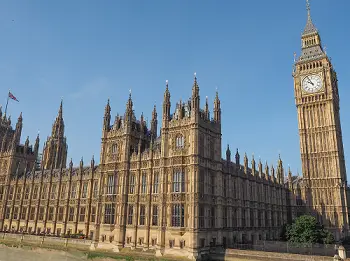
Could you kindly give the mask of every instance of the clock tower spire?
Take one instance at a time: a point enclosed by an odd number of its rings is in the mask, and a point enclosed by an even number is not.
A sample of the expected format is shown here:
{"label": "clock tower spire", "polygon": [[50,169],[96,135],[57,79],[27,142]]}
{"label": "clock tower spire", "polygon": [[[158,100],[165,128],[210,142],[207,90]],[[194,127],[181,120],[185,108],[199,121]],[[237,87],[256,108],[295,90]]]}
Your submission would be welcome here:
{"label": "clock tower spire", "polygon": [[348,235],[349,227],[347,188],[347,183],[339,108],[338,83],[336,73],[330,60],[322,48],[320,35],[312,21],[309,0],[307,0],[307,22],[302,35],[302,48],[300,57],[295,62],[293,74],[295,99],[297,110],[303,178],[303,184],[307,191],[305,200],[308,212],[316,216],[319,222],[333,232],[336,240]]}

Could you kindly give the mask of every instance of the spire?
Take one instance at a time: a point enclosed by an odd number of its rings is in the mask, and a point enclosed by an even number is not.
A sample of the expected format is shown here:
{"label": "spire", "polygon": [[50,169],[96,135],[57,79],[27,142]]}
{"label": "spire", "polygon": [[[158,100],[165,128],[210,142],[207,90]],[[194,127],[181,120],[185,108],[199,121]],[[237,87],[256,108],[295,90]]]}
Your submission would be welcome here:
{"label": "spire", "polygon": [[226,161],[230,163],[231,161],[231,153],[230,148],[228,143],[226,153]]}
{"label": "spire", "polygon": [[63,117],[63,98],[61,98],[60,107],[59,108],[58,117],[61,118]]}
{"label": "spire", "polygon": [[240,163],[240,155],[238,149],[237,147],[235,157],[237,167],[239,167]]}
{"label": "spire", "polygon": [[194,73],[194,81],[192,89],[192,95],[191,99],[192,103],[191,109],[193,113],[191,114],[194,118],[196,121],[198,118],[200,107],[200,101],[199,92],[199,88],[197,80],[196,73]]}
{"label": "spire", "polygon": [[221,111],[220,100],[218,94],[218,90],[216,87],[216,94],[214,102],[214,121],[217,122],[221,122]]}
{"label": "spire", "polygon": [[307,12],[307,23],[304,30],[303,35],[314,33],[317,33],[317,30],[313,23],[311,18],[310,5],[309,0],[306,0]]}
{"label": "spire", "polygon": [[244,159],[244,173],[247,174],[248,174],[248,159],[246,154],[245,152]]}
{"label": "spire", "polygon": [[254,158],[254,154],[252,155],[251,168],[252,172],[252,176],[255,176],[256,172],[256,163]]}
{"label": "spire", "polygon": [[110,101],[108,98],[107,103],[105,107],[104,119],[103,128],[104,131],[109,131],[110,127],[110,125],[111,113],[110,115],[111,109],[110,105]]}
{"label": "spire", "polygon": [[63,101],[62,98],[60,104],[58,114],[52,128],[52,137],[55,138],[63,138],[64,136],[64,128],[63,111]]}
{"label": "spire", "polygon": [[163,123],[163,128],[164,126],[165,128],[164,123],[167,123],[170,119],[170,109],[171,105],[170,98],[170,94],[168,86],[168,80],[166,80],[166,89],[164,94],[163,107],[163,117],[162,115]]}
{"label": "spire", "polygon": [[209,120],[210,120],[209,113],[208,98],[208,96],[206,96],[206,100],[205,107],[204,112],[205,110],[205,117]]}
{"label": "spire", "polygon": [[38,135],[37,135],[34,147],[34,153],[36,159],[38,155],[39,145],[40,140],[39,136],[39,132]]}
{"label": "spire", "polygon": [[151,138],[153,139],[157,137],[157,126],[158,128],[157,123],[158,125],[157,116],[156,106],[155,104],[152,112],[151,129]]}
{"label": "spire", "polygon": [[316,28],[313,23],[311,17],[309,0],[306,0],[307,12],[307,21],[306,25],[302,34],[302,52],[300,57],[296,62],[308,61],[309,60],[325,56],[321,43],[321,39],[317,29]]}

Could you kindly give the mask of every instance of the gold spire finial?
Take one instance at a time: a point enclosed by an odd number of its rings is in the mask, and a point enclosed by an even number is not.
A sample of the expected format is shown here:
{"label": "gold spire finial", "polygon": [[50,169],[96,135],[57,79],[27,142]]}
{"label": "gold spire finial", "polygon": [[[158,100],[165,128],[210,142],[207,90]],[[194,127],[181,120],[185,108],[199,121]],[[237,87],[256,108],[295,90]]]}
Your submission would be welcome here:
{"label": "gold spire finial", "polygon": [[308,19],[311,19],[310,10],[310,5],[309,0],[306,0],[306,4],[308,13]]}

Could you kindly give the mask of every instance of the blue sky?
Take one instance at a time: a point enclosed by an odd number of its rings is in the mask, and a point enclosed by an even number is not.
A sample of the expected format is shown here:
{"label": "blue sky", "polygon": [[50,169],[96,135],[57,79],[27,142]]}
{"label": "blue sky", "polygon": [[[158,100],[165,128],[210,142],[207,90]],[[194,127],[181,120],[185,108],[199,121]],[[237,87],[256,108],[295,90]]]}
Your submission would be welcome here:
{"label": "blue sky", "polygon": [[[217,85],[222,107],[222,138],[223,150],[228,142],[232,149],[239,148],[241,154],[247,152],[250,162],[252,154],[275,165],[280,152],[285,165],[290,165],[293,172],[301,172],[296,109],[294,101],[292,70],[294,52],[300,53],[300,37],[306,22],[305,0],[277,0],[193,1],[183,0],[95,1],[79,0],[43,1],[39,0],[23,1],[4,1],[0,1],[0,103],[5,104],[9,87],[21,103],[10,102],[8,111],[15,120],[22,110],[24,121],[22,142],[28,135],[33,142],[40,129],[41,147],[49,134],[62,96],[64,100],[64,116],[70,156],[76,165],[82,156],[87,165],[93,154],[99,162],[102,119],[107,98],[111,99],[112,114],[124,113],[129,91],[131,88],[136,116],[143,112],[149,120],[155,102],[160,116],[165,80],[169,80],[172,104],[190,97],[193,80],[193,73],[197,71],[202,107],[206,96],[210,97],[210,110]],[[338,73],[341,104],[341,115],[346,161],[350,163],[350,122],[349,118],[350,104],[347,100],[350,96],[349,36],[348,31],[350,2],[345,0],[311,0],[311,11],[312,17]]]}

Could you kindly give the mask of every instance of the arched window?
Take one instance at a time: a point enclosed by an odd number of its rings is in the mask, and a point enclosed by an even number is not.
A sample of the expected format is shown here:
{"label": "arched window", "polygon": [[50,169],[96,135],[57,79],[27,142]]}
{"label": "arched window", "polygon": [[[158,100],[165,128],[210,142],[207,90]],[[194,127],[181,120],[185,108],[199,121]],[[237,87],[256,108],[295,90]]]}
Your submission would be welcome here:
{"label": "arched window", "polygon": [[116,154],[118,149],[117,146],[117,144],[113,144],[111,148],[111,152],[112,154]]}
{"label": "arched window", "polygon": [[184,146],[184,138],[181,134],[181,136],[177,136],[176,139],[176,148],[183,148]]}

